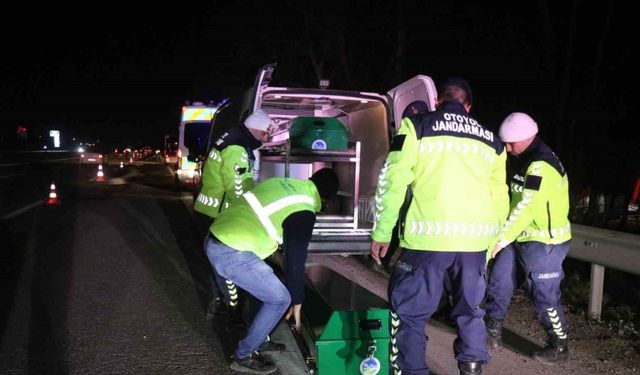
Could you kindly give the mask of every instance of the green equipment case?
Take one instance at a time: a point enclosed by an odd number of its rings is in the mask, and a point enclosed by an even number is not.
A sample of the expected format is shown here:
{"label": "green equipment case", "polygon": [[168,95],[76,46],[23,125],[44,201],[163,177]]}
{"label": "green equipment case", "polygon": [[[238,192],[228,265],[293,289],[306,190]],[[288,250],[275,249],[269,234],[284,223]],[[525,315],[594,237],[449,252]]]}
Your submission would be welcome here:
{"label": "green equipment case", "polygon": [[318,375],[356,375],[360,374],[371,375],[387,375],[389,368],[389,346],[390,340],[388,303],[376,295],[328,267],[318,264],[306,264],[307,278],[311,287],[307,288],[303,311],[306,325],[310,331],[308,344],[316,350],[311,352]]}
{"label": "green equipment case", "polygon": [[348,147],[349,134],[346,128],[338,119],[334,118],[306,117],[299,117],[294,120],[289,132],[292,148],[319,150],[346,150]]}
{"label": "green equipment case", "polygon": [[389,309],[369,309],[354,311],[334,311],[331,316],[324,330],[316,342],[318,369],[319,375],[346,374],[358,374],[371,375],[388,373],[389,343],[390,339],[388,325]]}

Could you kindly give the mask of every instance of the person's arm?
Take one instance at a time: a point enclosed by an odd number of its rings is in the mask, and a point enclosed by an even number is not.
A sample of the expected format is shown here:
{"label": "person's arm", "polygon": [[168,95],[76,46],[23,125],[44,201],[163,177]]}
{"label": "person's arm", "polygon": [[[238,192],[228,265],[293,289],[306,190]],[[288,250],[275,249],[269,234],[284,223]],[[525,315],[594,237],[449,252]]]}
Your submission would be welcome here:
{"label": "person's arm", "polygon": [[493,257],[495,257],[500,250],[515,240],[522,232],[533,220],[533,212],[542,208],[546,203],[548,192],[554,184],[552,174],[555,172],[551,166],[544,162],[537,161],[530,164],[525,175],[525,180],[522,195],[520,200],[513,208],[509,214],[508,218],[502,227],[499,234],[498,241],[493,250]]}
{"label": "person's arm", "polygon": [[253,177],[249,168],[249,158],[245,149],[241,146],[233,145],[227,147],[221,152],[222,160],[221,175],[226,198],[231,203],[253,187]]}
{"label": "person's arm", "polygon": [[305,264],[307,256],[308,245],[311,239],[316,217],[315,213],[308,211],[299,211],[288,216],[283,223],[283,241],[282,248],[285,260],[285,284],[291,295],[292,305],[301,304],[304,300]]}
{"label": "person's arm", "polygon": [[494,164],[494,168],[490,180],[490,192],[494,207],[499,220],[499,226],[502,226],[506,220],[509,213],[509,204],[510,202],[508,186],[506,182],[506,150],[502,150],[504,151],[499,155]]}
{"label": "person's arm", "polygon": [[194,210],[210,217],[214,217],[220,212],[220,204],[222,204],[219,199],[223,197],[224,190],[220,182],[219,170],[221,158],[219,153],[216,149],[212,149],[206,159],[202,168],[201,185],[200,193],[194,201]]}
{"label": "person's arm", "polygon": [[307,256],[309,243],[311,239],[316,217],[315,213],[308,211],[301,211],[292,214],[283,221],[283,241],[282,248],[285,260],[285,284],[290,293],[292,306],[287,314],[286,320],[293,316],[296,324],[296,330],[300,331],[301,325],[301,306],[304,299],[305,271],[305,264]]}
{"label": "person's arm", "polygon": [[413,181],[415,177],[413,169],[417,161],[418,143],[414,125],[410,118],[403,118],[399,132],[394,138],[384,165],[379,175],[375,197],[375,214],[373,230],[371,236],[372,241],[370,253],[374,260],[380,265],[380,259],[384,257],[388,249],[394,227],[397,221],[400,208],[404,201],[407,188]]}
{"label": "person's arm", "polygon": [[[490,192],[496,214],[499,220],[498,223],[500,229],[506,221],[509,211],[510,199],[508,186],[506,183],[506,148],[502,152],[498,157],[495,162],[489,181],[490,185]],[[502,249],[496,244],[500,239],[500,232],[490,243],[487,250],[486,257],[487,263]]]}

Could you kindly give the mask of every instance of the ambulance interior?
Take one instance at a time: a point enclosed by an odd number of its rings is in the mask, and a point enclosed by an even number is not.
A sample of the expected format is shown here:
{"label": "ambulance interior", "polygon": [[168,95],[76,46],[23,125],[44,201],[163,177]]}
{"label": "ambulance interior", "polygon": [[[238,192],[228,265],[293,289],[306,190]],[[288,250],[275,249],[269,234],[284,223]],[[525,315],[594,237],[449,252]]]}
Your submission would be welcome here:
{"label": "ambulance interior", "polygon": [[[299,117],[335,118],[348,130],[348,150],[328,151],[332,155],[339,155],[344,152],[350,161],[328,161],[322,157],[323,151],[309,150],[304,158],[290,158],[289,176],[304,179],[308,178],[313,172],[324,167],[331,167],[340,177],[340,188],[336,202],[328,202],[322,215],[317,216],[320,223],[315,226],[322,226],[322,216],[329,220],[334,219],[334,225],[326,224],[335,227],[345,226],[354,229],[370,229],[373,221],[373,198],[379,173],[389,150],[389,114],[384,98],[376,94],[364,94],[357,96],[317,90],[304,93],[290,90],[263,92],[260,108],[266,111],[274,120],[274,124],[270,140],[261,150],[260,165],[260,180],[274,176],[285,176],[285,161],[281,158],[267,158],[266,155],[281,155],[285,152],[282,148],[289,138],[289,131],[295,119]],[[353,152],[356,148],[356,142],[359,142],[359,168],[356,168]],[[353,219],[355,211],[357,219],[355,225],[336,225],[340,221],[349,222],[349,218]],[[291,150],[292,155],[299,150]],[[313,154],[319,154],[316,159]]]}

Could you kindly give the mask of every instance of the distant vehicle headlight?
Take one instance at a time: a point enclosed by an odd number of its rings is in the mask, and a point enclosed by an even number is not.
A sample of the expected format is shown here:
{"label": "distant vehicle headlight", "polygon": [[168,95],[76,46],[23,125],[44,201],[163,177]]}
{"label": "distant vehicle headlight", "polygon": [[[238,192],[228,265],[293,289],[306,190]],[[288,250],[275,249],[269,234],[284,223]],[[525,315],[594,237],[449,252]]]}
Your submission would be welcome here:
{"label": "distant vehicle headlight", "polygon": [[77,152],[81,153],[85,151],[83,147],[78,147]]}

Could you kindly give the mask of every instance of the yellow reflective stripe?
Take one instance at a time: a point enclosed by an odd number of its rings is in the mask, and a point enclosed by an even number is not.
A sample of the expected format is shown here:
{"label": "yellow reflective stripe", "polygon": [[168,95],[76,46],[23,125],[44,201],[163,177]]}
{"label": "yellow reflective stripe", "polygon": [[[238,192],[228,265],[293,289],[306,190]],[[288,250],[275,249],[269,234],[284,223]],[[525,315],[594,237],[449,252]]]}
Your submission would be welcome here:
{"label": "yellow reflective stripe", "polygon": [[271,203],[264,208],[266,214],[269,215],[273,214],[275,212],[293,204],[304,203],[314,206],[314,202],[313,198],[305,195],[296,195],[283,198]]}
{"label": "yellow reflective stripe", "polygon": [[571,228],[570,223],[566,225],[558,228],[552,228],[550,231],[542,229],[538,230],[526,230],[521,233],[517,238],[530,237],[538,237],[547,238],[558,237],[562,237],[566,234],[571,234]]}
{"label": "yellow reflective stripe", "polygon": [[313,198],[305,195],[294,195],[279,199],[263,207],[253,193],[248,192],[243,195],[258,217],[260,221],[270,237],[280,244],[282,244],[283,239],[278,234],[277,230],[270,219],[269,216],[278,211],[292,205],[302,203],[311,205],[313,208],[314,202]]}
{"label": "yellow reflective stripe", "polygon": [[225,279],[226,284],[229,295],[230,301],[229,300],[229,305],[233,307],[237,306],[238,302],[238,293],[235,284],[231,281],[227,279]]}
{"label": "yellow reflective stripe", "polygon": [[391,346],[389,354],[389,359],[390,363],[394,370],[394,374],[398,375],[401,374],[401,370],[397,361],[399,354],[399,348],[397,344],[397,334],[401,322],[398,315],[392,310],[390,310],[390,318],[391,325],[390,336],[391,336],[390,340]]}
{"label": "yellow reflective stripe", "polygon": [[243,196],[256,214],[258,218],[267,232],[268,235],[279,244],[282,244],[283,240],[279,235],[275,227],[271,221],[268,214],[264,208],[260,203],[253,193],[247,191]]}
{"label": "yellow reflective stripe", "polygon": [[377,189],[374,198],[375,206],[373,228],[372,230],[375,230],[380,219],[385,206],[383,205],[384,201],[383,196],[387,191],[389,189],[384,187],[389,183],[386,176],[390,164],[390,160],[386,160],[381,170],[378,178]]}
{"label": "yellow reflective stripe", "polygon": [[491,223],[475,223],[453,222],[439,222],[423,221],[409,220],[408,223],[409,227],[408,234],[413,235],[446,237],[447,236],[476,237],[492,237],[498,234],[499,229],[498,225]]}
{"label": "yellow reflective stripe", "polygon": [[558,312],[553,308],[551,307],[546,309],[550,319],[554,333],[556,334],[559,339],[566,339],[567,337],[566,333],[564,332],[560,318]]}
{"label": "yellow reflective stripe", "polygon": [[420,154],[427,153],[434,153],[455,152],[463,154],[476,154],[488,163],[493,164],[496,160],[498,156],[488,147],[478,147],[478,141],[463,141],[450,139],[438,140],[434,141],[428,138],[421,138],[418,151]]}
{"label": "yellow reflective stripe", "polygon": [[183,113],[183,121],[206,120],[211,120],[213,112],[212,108],[186,108]]}

